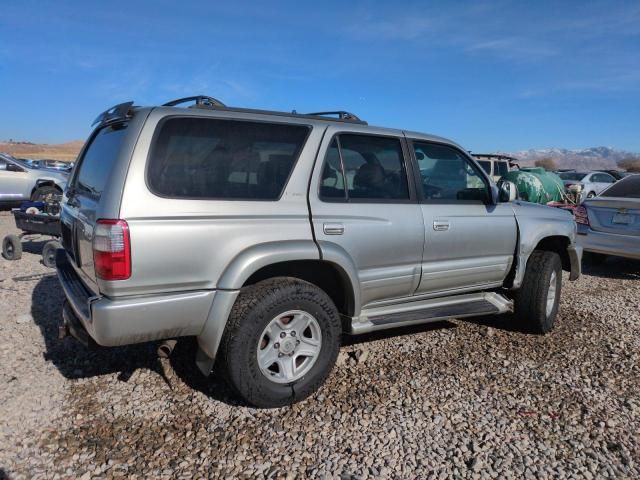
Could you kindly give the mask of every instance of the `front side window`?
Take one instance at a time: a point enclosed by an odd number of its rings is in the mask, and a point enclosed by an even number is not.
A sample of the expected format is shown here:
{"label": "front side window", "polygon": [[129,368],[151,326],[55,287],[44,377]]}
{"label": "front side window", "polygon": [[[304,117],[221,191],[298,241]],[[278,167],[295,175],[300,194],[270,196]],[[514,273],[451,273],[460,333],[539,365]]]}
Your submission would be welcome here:
{"label": "front side window", "polygon": [[161,125],[151,150],[148,171],[148,179],[151,190],[162,196],[179,198],[277,200],[281,194],[309,133],[309,127],[302,125],[291,125],[202,118],[170,118]]}
{"label": "front side window", "polygon": [[454,148],[443,145],[424,142],[414,141],[413,144],[418,162],[424,198],[428,200],[449,202],[470,201],[481,201],[485,202],[489,200],[489,194],[488,187],[480,171],[460,152]]}

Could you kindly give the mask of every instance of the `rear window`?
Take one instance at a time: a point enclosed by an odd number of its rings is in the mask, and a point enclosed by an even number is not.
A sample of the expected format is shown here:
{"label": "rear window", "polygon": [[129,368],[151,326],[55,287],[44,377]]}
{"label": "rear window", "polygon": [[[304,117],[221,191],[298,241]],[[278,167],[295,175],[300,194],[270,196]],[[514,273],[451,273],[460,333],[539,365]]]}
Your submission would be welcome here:
{"label": "rear window", "polygon": [[148,171],[148,180],[151,190],[158,195],[177,198],[227,199],[274,200],[279,198],[307,138],[310,129],[306,126],[200,118],[170,118],[161,124],[151,150]]}
{"label": "rear window", "polygon": [[614,184],[600,195],[602,197],[635,198],[640,198],[640,174],[628,176]]}
{"label": "rear window", "polygon": [[74,181],[74,187],[81,193],[96,199],[101,197],[122,144],[126,131],[126,126],[122,125],[116,125],[102,128],[93,139],[80,162],[78,168],[79,169]]}
{"label": "rear window", "polygon": [[583,179],[587,174],[586,173],[572,172],[563,172],[559,174],[559,176],[562,180],[579,181]]}

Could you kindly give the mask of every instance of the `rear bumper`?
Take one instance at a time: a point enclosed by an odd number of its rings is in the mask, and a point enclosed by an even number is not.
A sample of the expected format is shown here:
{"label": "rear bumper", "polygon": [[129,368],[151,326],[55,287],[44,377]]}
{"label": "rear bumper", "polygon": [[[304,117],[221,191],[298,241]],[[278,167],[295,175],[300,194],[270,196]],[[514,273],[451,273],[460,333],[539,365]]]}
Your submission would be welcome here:
{"label": "rear bumper", "polygon": [[64,321],[73,335],[85,345],[91,345],[90,339],[103,346],[116,346],[184,336],[198,335],[202,331],[206,321],[215,295],[215,291],[198,291],[129,297],[114,299],[99,295],[86,287],[69,261],[65,252],[60,250],[57,259],[58,277],[68,301],[63,312]]}
{"label": "rear bumper", "polygon": [[621,235],[596,231],[586,226],[580,225],[577,237],[577,242],[585,251],[629,258],[634,259],[640,259],[640,237],[636,237],[629,235]]}

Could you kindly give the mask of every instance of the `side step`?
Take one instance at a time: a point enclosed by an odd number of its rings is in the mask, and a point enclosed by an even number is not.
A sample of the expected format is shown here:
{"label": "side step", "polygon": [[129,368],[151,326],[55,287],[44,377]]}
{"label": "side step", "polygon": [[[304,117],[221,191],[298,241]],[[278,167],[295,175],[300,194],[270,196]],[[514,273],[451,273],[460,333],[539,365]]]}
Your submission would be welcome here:
{"label": "side step", "polygon": [[351,334],[361,334],[379,330],[439,321],[449,319],[485,315],[505,313],[513,311],[513,302],[498,293],[492,292],[483,292],[409,302],[362,310],[361,316],[351,322]]}

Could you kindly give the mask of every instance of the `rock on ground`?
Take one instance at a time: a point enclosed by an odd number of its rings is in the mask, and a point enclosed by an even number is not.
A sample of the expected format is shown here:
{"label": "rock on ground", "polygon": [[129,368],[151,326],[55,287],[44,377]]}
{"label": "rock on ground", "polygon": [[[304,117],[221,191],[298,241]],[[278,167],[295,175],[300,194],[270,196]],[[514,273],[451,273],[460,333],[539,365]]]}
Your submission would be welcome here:
{"label": "rock on ground", "polygon": [[[56,336],[63,296],[53,272],[39,262],[42,243],[29,246],[21,261],[0,263],[0,479],[61,478],[202,478],[206,477],[327,478],[640,478],[640,264],[611,258],[601,267],[588,267],[581,281],[564,284],[561,311],[555,331],[545,336],[526,335],[504,318],[486,318],[471,322],[453,321],[355,338],[345,337],[339,364],[325,386],[311,398],[291,407],[262,411],[240,405],[218,378],[204,379],[193,365],[194,341],[182,340],[170,360],[157,360],[153,344],[89,352],[72,339],[58,340]],[[6,212],[0,213],[0,236],[12,231],[13,218]]]}

